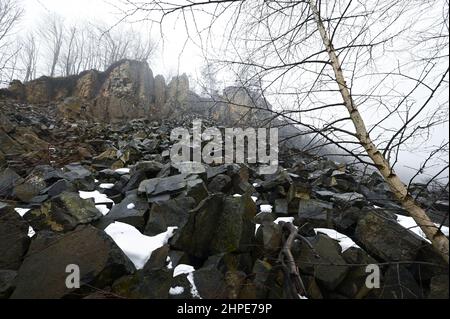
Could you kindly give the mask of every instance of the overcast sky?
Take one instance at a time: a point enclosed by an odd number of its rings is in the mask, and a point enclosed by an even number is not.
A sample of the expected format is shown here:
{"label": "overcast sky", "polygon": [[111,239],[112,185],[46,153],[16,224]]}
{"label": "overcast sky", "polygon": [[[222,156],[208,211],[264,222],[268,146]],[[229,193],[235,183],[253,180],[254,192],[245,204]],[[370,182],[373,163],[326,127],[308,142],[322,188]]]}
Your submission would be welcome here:
{"label": "overcast sky", "polygon": [[[150,62],[154,74],[173,75],[186,72],[195,78],[199,73],[199,69],[204,63],[201,50],[193,43],[187,40],[186,26],[170,16],[163,27],[164,37],[161,38],[160,29],[156,27],[150,28],[149,24],[143,23],[135,23],[134,27],[144,33],[151,32],[152,38],[158,43],[158,52]],[[48,13],[56,13],[64,18],[70,24],[86,21],[100,21],[112,26],[123,16],[113,5],[118,4],[118,0],[78,0],[74,1],[50,0],[21,0],[25,9],[25,15],[19,32],[27,32],[27,30],[34,30],[42,22],[42,18]],[[397,169],[405,178],[412,175],[413,171],[406,168],[408,166],[417,167],[428,155],[416,150],[402,153],[400,164]],[[448,121],[447,124],[433,131],[428,144],[438,144],[443,140],[448,140]],[[431,174],[441,167],[437,167],[429,172]],[[448,100],[448,93],[443,98]],[[202,22],[200,16],[198,21]],[[372,119],[369,115],[368,120]]]}
{"label": "overcast sky", "polygon": [[[98,21],[106,23],[108,25],[115,25],[122,16],[118,9],[115,8],[114,4],[118,4],[118,0],[112,0],[108,1],[102,0],[21,0],[25,9],[25,15],[22,21],[22,32],[26,32],[28,28],[32,29],[39,25],[47,13],[55,13],[61,16],[70,24],[79,23],[85,21]],[[185,45],[187,39],[184,26],[169,20],[164,29],[164,38],[161,40],[160,29],[155,27],[151,28],[149,24],[139,23],[134,23],[133,27],[145,33],[150,31],[153,39],[158,43],[158,52],[150,62],[153,73],[162,75],[182,73],[186,72],[194,76],[197,72],[197,66],[202,65],[203,61],[201,51],[191,44]]]}

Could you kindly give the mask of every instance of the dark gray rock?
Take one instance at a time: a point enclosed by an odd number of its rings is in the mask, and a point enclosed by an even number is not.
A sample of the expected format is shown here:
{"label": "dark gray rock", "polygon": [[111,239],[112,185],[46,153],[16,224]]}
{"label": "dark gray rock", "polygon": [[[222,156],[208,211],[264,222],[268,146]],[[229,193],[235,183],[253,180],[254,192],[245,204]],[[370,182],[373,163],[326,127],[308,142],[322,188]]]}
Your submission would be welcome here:
{"label": "dark gray rock", "polygon": [[208,185],[208,190],[213,193],[219,193],[217,192],[227,193],[231,188],[231,183],[232,179],[227,175],[223,174],[217,174],[211,181]]}
{"label": "dark gray rock", "polygon": [[355,237],[364,247],[367,252],[371,255],[386,261],[410,261],[415,259],[421,246],[427,243],[409,230],[404,228],[400,225],[388,215],[379,210],[375,211],[371,210],[364,217],[359,220],[355,232]]}
{"label": "dark gray rock", "polygon": [[185,197],[183,198],[177,198],[165,201],[153,203],[152,207],[149,214],[149,218],[144,233],[145,235],[154,236],[162,232],[166,231],[169,226],[178,226],[181,230],[187,222],[189,218],[189,211],[195,207],[195,200],[190,197]]}
{"label": "dark gray rock", "polygon": [[383,299],[419,299],[423,298],[423,292],[421,288],[412,275],[405,266],[397,264],[397,265],[390,265],[384,275],[384,280],[380,289],[380,294],[376,297]]}
{"label": "dark gray rock", "polygon": [[132,175],[136,172],[140,171],[144,171],[149,177],[153,175],[154,176],[155,176],[160,172],[163,167],[164,166],[160,163],[155,161],[142,161],[135,164],[131,171],[131,175]]}
{"label": "dark gray rock", "polygon": [[200,296],[205,299],[227,299],[228,297],[227,285],[225,281],[225,277],[223,273],[213,266],[209,266],[198,269],[194,273],[194,282]]}
{"label": "dark gray rock", "polygon": [[7,198],[11,197],[13,193],[13,189],[16,184],[20,184],[23,180],[15,171],[9,168],[4,169],[0,174],[0,197]]}
{"label": "dark gray rock", "polygon": [[167,299],[169,296],[169,290],[172,285],[173,279],[173,271],[166,269],[158,269],[160,270],[155,270],[149,273],[145,273],[141,271],[136,272],[135,274],[123,277],[114,282],[112,289],[115,294],[123,298],[132,299]]}
{"label": "dark gray rock", "polygon": [[430,284],[430,291],[428,295],[429,300],[430,299],[448,299],[449,297],[449,276],[447,275],[440,275],[432,278]]}
{"label": "dark gray rock", "polygon": [[160,163],[155,161],[144,161],[142,162],[138,162],[133,168],[130,173],[131,175],[129,180],[125,187],[122,190],[123,194],[134,189],[137,189],[142,181],[147,180],[145,179],[155,178],[164,166]]}
{"label": "dark gray rock", "polygon": [[0,270],[0,299],[5,299],[9,298],[9,297],[15,288],[15,281],[17,274],[17,272],[12,270]]}
{"label": "dark gray rock", "polygon": [[142,181],[139,186],[138,191],[139,194],[146,194],[150,202],[151,201],[158,196],[165,195],[177,195],[195,186],[204,183],[197,175],[192,175],[181,174],[162,178],[155,178],[147,180]]}
{"label": "dark gray rock", "polygon": [[271,287],[270,283],[271,279],[272,265],[264,260],[257,259],[254,264],[252,272],[255,276],[253,281],[254,287],[254,298],[260,299],[264,299],[266,298]]}
{"label": "dark gray rock", "polygon": [[257,224],[264,224],[268,223],[269,224],[273,223],[275,219],[272,213],[266,212],[263,212],[259,213],[255,216],[254,221]]}
{"label": "dark gray rock", "polygon": [[[71,296],[81,298],[86,291],[93,291],[89,288],[101,289],[112,284],[117,279],[134,271],[134,266],[107,234],[102,231],[91,226],[79,226],[75,231],[60,235],[50,235],[38,233],[30,248],[30,250],[18,272],[16,288],[10,298],[17,299],[51,299]],[[65,268],[71,264],[79,265],[81,286],[80,290],[67,288],[65,282],[68,275]]]}
{"label": "dark gray rock", "polygon": [[367,213],[367,209],[360,209],[360,208],[352,206],[344,209],[338,209],[334,210],[332,218],[332,223],[333,221],[334,228],[340,232],[347,233],[353,233],[353,230],[358,222],[360,218],[362,218]]}
{"label": "dark gray rock", "polygon": [[0,202],[0,269],[16,270],[20,267],[23,257],[27,250],[30,242],[28,235],[29,224],[10,206]]}
{"label": "dark gray rock", "polygon": [[288,201],[285,199],[276,199],[274,203],[274,212],[276,215],[285,216],[289,214],[289,210]]}
{"label": "dark gray rock", "polygon": [[298,210],[298,219],[296,222],[301,225],[308,223],[317,228],[327,228],[332,227],[332,222],[333,206],[331,203],[319,200],[309,199],[311,200],[300,200]]}
{"label": "dark gray rock", "polygon": [[59,170],[57,170],[50,166],[46,165],[42,165],[40,166],[36,166],[32,171],[26,178],[23,183],[17,184],[14,188],[14,196],[23,202],[30,203],[34,197],[35,197],[39,194],[50,185],[63,177],[63,173]]}
{"label": "dark gray rock", "polygon": [[260,185],[263,189],[268,190],[274,188],[278,186],[288,186],[293,183],[292,179],[289,175],[287,171],[282,170],[274,174],[264,176],[264,180]]}
{"label": "dark gray rock", "polygon": [[252,269],[253,265],[253,258],[250,253],[236,253],[223,253],[211,256],[204,262],[203,267],[212,266],[219,270],[224,274],[228,272],[241,271],[246,273],[250,273]]}
{"label": "dark gray rock", "polygon": [[362,207],[363,206],[365,202],[365,198],[364,196],[360,194],[355,192],[350,192],[352,193],[338,193],[333,195],[332,197],[337,204],[345,207],[357,205]]}
{"label": "dark gray rock", "polygon": [[251,250],[254,236],[255,226],[253,219],[256,213],[256,205],[248,194],[241,197],[226,197],[220,193],[207,198],[194,209],[190,211],[189,219],[185,226],[178,230],[172,239],[171,244],[176,248],[182,250],[199,258],[205,258],[212,255],[229,252],[245,252]]}
{"label": "dark gray rock", "polygon": [[103,216],[91,200],[82,199],[75,193],[62,192],[63,193],[53,198],[39,207],[28,212],[24,216],[24,217],[36,231],[45,230],[50,230],[58,232],[63,232],[72,230],[77,226],[81,224],[86,224],[96,220]]}
{"label": "dark gray rock", "polygon": [[[135,227],[142,232],[145,227],[146,221],[146,215],[149,209],[149,205],[147,201],[141,197],[140,197],[135,194],[131,194],[126,197],[118,204],[113,206],[107,215],[103,216],[98,222],[96,226],[104,230],[108,225],[117,221],[119,222],[126,223]],[[165,232],[167,228],[164,230]]]}
{"label": "dark gray rock", "polygon": [[95,189],[95,180],[90,171],[78,163],[73,163],[68,165],[64,166],[64,178],[71,182],[78,190],[87,191],[91,191]]}
{"label": "dark gray rock", "polygon": [[68,191],[66,192],[71,192],[75,191],[75,190],[71,183],[66,180],[62,179],[54,183],[50,186],[42,191],[41,193],[46,193],[51,197],[57,196],[63,192]]}
{"label": "dark gray rock", "polygon": [[296,258],[296,263],[301,271],[312,276],[329,291],[336,289],[346,276],[349,270],[346,262],[341,254],[341,248],[338,242],[323,234],[319,234],[312,238],[308,238],[314,249],[313,252],[303,241],[295,248],[293,252]]}
{"label": "dark gray rock", "polygon": [[273,223],[263,223],[258,229],[256,233],[256,240],[255,242],[256,246],[260,252],[261,256],[276,258],[281,248],[282,242],[282,230],[280,225]]}
{"label": "dark gray rock", "polygon": [[378,262],[370,256],[363,250],[359,248],[354,247],[350,247],[344,252],[343,252],[342,256],[349,265],[349,271],[347,275],[340,285],[337,287],[336,291],[345,296],[349,298],[356,298],[360,299],[363,298],[370,293],[376,293],[376,289],[368,289],[366,286],[366,280],[369,273],[366,272],[366,265],[372,264],[376,264]]}
{"label": "dark gray rock", "polygon": [[167,260],[169,255],[170,250],[170,246],[166,244],[153,251],[149,259],[145,265],[144,264],[143,272],[147,274],[149,274],[153,271],[155,270],[162,269],[168,264]]}

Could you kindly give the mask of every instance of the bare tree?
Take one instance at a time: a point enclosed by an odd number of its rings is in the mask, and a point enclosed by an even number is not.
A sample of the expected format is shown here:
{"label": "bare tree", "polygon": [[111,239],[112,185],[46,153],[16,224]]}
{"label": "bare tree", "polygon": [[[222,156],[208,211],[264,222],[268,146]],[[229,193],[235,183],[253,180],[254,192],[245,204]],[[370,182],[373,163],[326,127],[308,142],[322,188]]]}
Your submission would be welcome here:
{"label": "bare tree", "polygon": [[78,45],[79,45],[77,37],[77,26],[73,26],[68,29],[67,39],[62,56],[62,68],[64,71],[64,75],[67,76],[75,73],[77,60],[79,58]]}
{"label": "bare tree", "polygon": [[42,27],[39,32],[41,37],[50,57],[49,70],[49,76],[52,77],[56,75],[56,68],[59,62],[61,52],[63,44],[64,38],[64,24],[63,19],[59,16],[55,14],[50,14],[46,19]]}
{"label": "bare tree", "polygon": [[36,73],[38,58],[38,49],[36,41],[36,36],[31,32],[22,42],[22,49],[20,55],[21,64],[25,72],[24,79],[23,77],[24,82],[30,81],[36,77]]}
{"label": "bare tree", "polygon": [[214,96],[218,94],[218,87],[217,72],[218,74],[217,66],[210,61],[207,60],[205,64],[202,68],[200,72],[201,79],[200,82],[202,93],[208,96]]}
{"label": "bare tree", "polygon": [[[448,95],[443,94],[448,88],[448,3],[444,1],[377,1],[373,2],[308,0],[291,1],[224,0],[206,1],[154,1],[142,2],[128,0],[123,3],[124,17],[142,14],[147,19],[163,24],[169,15],[175,15],[183,21],[189,37],[201,43],[205,51],[211,48],[210,39],[222,33],[221,61],[239,74],[239,68],[249,70],[244,82],[255,81],[260,84],[263,97],[279,99],[279,107],[272,110],[276,117],[284,118],[302,127],[304,132],[338,148],[340,153],[378,170],[390,187],[396,198],[415,220],[445,261],[449,261],[448,239],[430,219],[421,205],[416,202],[394,170],[401,152],[415,145],[425,143],[433,130],[448,122]],[[209,16],[209,25],[199,29],[198,15]],[[419,35],[427,36],[418,49],[413,40]]]}
{"label": "bare tree", "polygon": [[23,9],[13,0],[0,0],[0,81],[4,82],[5,75],[8,74],[7,78],[10,80],[14,74],[16,69],[16,66],[18,50],[11,37],[11,32],[23,14]]}

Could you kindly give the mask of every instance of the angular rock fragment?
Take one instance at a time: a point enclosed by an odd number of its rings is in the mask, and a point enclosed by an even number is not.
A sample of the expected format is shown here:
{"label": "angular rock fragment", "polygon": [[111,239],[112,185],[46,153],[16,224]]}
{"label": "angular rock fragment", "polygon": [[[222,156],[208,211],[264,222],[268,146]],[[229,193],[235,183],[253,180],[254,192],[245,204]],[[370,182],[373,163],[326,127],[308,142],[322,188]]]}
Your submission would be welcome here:
{"label": "angular rock fragment", "polygon": [[[100,230],[88,225],[79,227],[73,231],[57,236],[48,237],[43,233],[38,233],[37,237],[30,247],[30,251],[26,257],[18,272],[16,289],[10,297],[14,299],[30,299],[74,297],[80,298],[97,289],[101,289],[113,283],[117,279],[134,271],[134,266],[107,234]],[[75,288],[69,289],[66,285],[67,274],[66,269],[68,265],[78,265],[80,272],[80,282],[81,286],[79,290]]]}
{"label": "angular rock fragment", "polygon": [[169,227],[176,226],[180,229],[184,227],[189,219],[189,211],[195,207],[195,200],[190,197],[185,197],[183,198],[177,198],[155,203],[153,204],[149,214],[149,218],[144,233],[145,235],[153,236],[165,231]]}
{"label": "angular rock fragment", "polygon": [[41,207],[32,210],[25,214],[24,217],[36,231],[43,230],[51,230],[57,232],[63,232],[72,230],[80,224],[86,224],[98,219],[103,216],[91,200],[87,200],[80,198],[78,194],[74,193],[64,192],[63,193],[42,204]]}
{"label": "angular rock fragment", "polygon": [[422,239],[409,230],[403,227],[381,211],[369,211],[363,218],[361,218],[358,222],[355,232],[355,237],[371,255],[386,261],[410,261],[415,259],[421,246],[426,244]]}
{"label": "angular rock fragment", "polygon": [[4,203],[0,202],[0,269],[11,270],[16,270],[20,267],[23,257],[27,250],[31,239],[28,236],[29,225],[12,207]]}
{"label": "angular rock fragment", "polygon": [[247,195],[240,197],[226,197],[220,193],[207,198],[194,209],[189,212],[189,219],[185,226],[180,229],[175,235],[171,242],[173,246],[199,258],[203,258],[220,253],[229,252],[240,252],[251,251],[255,228],[253,220],[256,213],[256,206],[252,199]]}

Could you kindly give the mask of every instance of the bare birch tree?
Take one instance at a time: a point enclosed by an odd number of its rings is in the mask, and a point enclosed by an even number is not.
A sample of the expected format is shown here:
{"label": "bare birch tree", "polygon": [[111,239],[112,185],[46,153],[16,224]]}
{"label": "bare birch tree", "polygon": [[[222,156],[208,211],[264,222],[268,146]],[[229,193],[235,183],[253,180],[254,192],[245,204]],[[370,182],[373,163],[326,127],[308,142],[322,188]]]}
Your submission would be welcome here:
{"label": "bare birch tree", "polygon": [[[305,134],[313,134],[327,144],[335,145],[341,153],[379,171],[400,203],[421,228],[447,264],[449,260],[448,240],[427,215],[424,209],[414,198],[394,170],[401,152],[414,145],[425,143],[433,130],[448,124],[448,96],[444,92],[448,90],[448,3],[444,1],[386,1],[362,2],[349,0],[325,1],[310,0],[290,1],[228,0],[201,1],[138,1],[128,0],[123,3],[124,19],[139,14],[145,19],[163,24],[171,15],[184,22],[189,37],[202,45],[205,51],[214,52],[216,48],[221,54],[217,59],[231,68],[247,67],[251,73],[245,81],[256,81],[261,84],[261,93],[266,97],[279,99],[281,106],[273,110],[276,116],[285,118],[302,127]],[[226,47],[215,48],[209,43],[214,36]],[[426,35],[426,41],[422,41],[419,48],[415,42],[420,35]]]}

